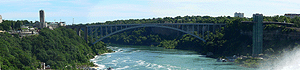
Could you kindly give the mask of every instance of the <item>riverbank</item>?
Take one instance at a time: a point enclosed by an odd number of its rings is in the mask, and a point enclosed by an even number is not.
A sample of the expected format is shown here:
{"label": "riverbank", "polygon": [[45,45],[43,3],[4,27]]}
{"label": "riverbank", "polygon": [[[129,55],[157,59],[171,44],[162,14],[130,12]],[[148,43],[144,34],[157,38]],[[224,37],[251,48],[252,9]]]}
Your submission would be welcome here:
{"label": "riverbank", "polygon": [[254,58],[250,57],[248,58],[239,58],[234,61],[236,63],[243,67],[254,68],[258,68],[259,66],[260,64],[261,66],[261,61],[263,61],[263,59],[259,58]]}
{"label": "riverbank", "polygon": [[[290,68],[294,67],[296,67],[294,66],[299,67],[299,61],[298,59],[300,55],[300,46],[294,46],[296,47],[291,47],[283,49],[284,50],[276,51],[276,53],[273,49],[272,51],[274,52],[271,53],[267,51],[269,51],[272,49],[268,49],[265,53],[267,54],[265,54],[260,58],[255,58],[251,57],[245,58],[240,58],[235,61],[235,63],[241,64],[239,65],[241,66],[251,68],[263,68],[264,70],[266,69],[268,70],[277,69],[281,70],[280,69],[285,67],[286,66],[290,66]],[[282,69],[285,70],[295,70],[293,69]],[[287,64],[289,65],[284,65]]]}
{"label": "riverbank", "polygon": [[[108,68],[104,66],[106,65],[97,64],[95,60],[96,59],[100,56],[103,55],[113,53],[117,51],[108,51],[110,52],[106,53],[99,54],[95,56],[93,57],[95,58],[90,59],[90,62],[92,62],[94,66],[87,68],[89,69],[93,69],[91,70],[96,69],[97,70],[101,69],[105,69]],[[110,50],[113,50],[108,48],[111,48],[111,46],[107,45],[108,46],[110,47],[106,47]]]}
{"label": "riverbank", "polygon": [[[207,56],[207,57],[216,59],[217,60],[224,59],[226,63],[227,62],[233,62],[237,64],[242,67],[253,68],[258,68],[260,64],[261,65],[262,63],[260,62],[264,61],[264,58],[260,57],[245,56],[241,55],[240,56],[238,55],[227,56],[215,55],[210,55],[212,56]],[[222,60],[221,62],[223,62]]]}
{"label": "riverbank", "polygon": [[[94,59],[95,60],[98,56],[99,58],[99,55],[97,55],[93,58],[89,60],[93,63],[94,66],[87,68],[89,69],[93,69],[91,70],[95,69],[97,70],[100,69],[105,69],[105,66],[95,63]],[[99,54],[102,55],[103,55],[103,54]],[[107,53],[103,53],[105,54]]]}

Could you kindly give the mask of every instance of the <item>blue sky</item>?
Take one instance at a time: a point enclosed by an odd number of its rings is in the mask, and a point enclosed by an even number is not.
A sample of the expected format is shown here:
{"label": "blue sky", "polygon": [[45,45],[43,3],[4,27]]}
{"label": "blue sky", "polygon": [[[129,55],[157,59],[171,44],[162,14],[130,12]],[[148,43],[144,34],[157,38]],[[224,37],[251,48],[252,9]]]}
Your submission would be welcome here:
{"label": "blue sky", "polygon": [[73,18],[75,19],[74,24],[84,23],[101,22],[117,20],[134,19],[150,18],[184,16],[188,15],[191,16],[211,16],[215,17],[220,16],[233,16],[233,12],[240,12],[245,13],[245,17],[251,17],[255,13],[260,13],[266,15],[264,16],[283,15],[286,13],[300,13],[300,0],[5,0],[0,2],[0,15],[2,15],[2,18],[6,20],[22,20],[39,21],[39,15],[38,13],[42,8],[45,12],[46,17],[46,21],[50,22],[57,21],[64,21],[68,24],[72,24]]}

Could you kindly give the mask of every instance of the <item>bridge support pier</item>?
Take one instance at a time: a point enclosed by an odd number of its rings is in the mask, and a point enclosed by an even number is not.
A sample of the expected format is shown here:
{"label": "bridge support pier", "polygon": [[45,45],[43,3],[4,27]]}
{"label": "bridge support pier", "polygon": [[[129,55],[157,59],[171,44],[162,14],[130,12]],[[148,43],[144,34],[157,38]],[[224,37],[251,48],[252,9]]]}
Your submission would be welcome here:
{"label": "bridge support pier", "polygon": [[202,37],[204,38],[205,37],[204,34],[204,29],[205,29],[203,25],[202,27]]}
{"label": "bridge support pier", "polygon": [[87,39],[88,35],[88,28],[87,25],[84,29],[84,34],[85,32],[84,36],[85,34],[84,38],[87,43],[88,43],[88,37]]}
{"label": "bridge support pier", "polygon": [[207,29],[209,30],[206,31],[209,31],[207,34],[207,38],[209,39],[209,36],[210,28],[209,29],[210,25],[207,25]]}
{"label": "bridge support pier", "polygon": [[106,34],[105,35],[109,34],[108,33],[107,29],[108,30],[106,25],[106,29],[104,30],[106,30]]}
{"label": "bridge support pier", "polygon": [[103,31],[102,27],[100,27],[101,31],[100,29],[100,38],[103,37]]}
{"label": "bridge support pier", "polygon": [[78,29],[76,31],[78,36],[81,37],[80,28],[76,28]]}
{"label": "bridge support pier", "polygon": [[96,28],[95,31],[94,36],[95,40],[97,40],[98,32],[98,28]]}
{"label": "bridge support pier", "polygon": [[[201,26],[197,25],[197,34],[201,34],[200,33],[200,27]],[[198,36],[199,36],[200,35],[198,35]]]}
{"label": "bridge support pier", "polygon": [[213,25],[213,32],[215,32],[215,25]]}
{"label": "bridge support pier", "polygon": [[258,57],[260,53],[261,54],[262,53],[263,41],[263,15],[261,14],[253,14],[253,43],[252,56],[254,57]]}
{"label": "bridge support pier", "polygon": [[112,27],[114,26],[110,26],[111,34],[112,32]]}
{"label": "bridge support pier", "polygon": [[90,36],[91,40],[90,38],[90,43],[92,43],[95,37],[94,35],[95,35],[96,32],[97,34],[96,29],[95,27],[91,27],[90,30]]}

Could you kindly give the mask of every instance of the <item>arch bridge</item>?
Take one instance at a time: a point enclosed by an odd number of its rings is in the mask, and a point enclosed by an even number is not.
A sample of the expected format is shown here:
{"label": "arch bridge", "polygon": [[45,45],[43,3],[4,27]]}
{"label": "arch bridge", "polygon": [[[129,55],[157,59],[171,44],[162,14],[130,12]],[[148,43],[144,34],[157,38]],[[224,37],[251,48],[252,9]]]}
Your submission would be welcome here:
{"label": "arch bridge", "polygon": [[[223,23],[153,23],[151,24],[122,24],[102,25],[91,25],[71,26],[65,26],[68,28],[73,28],[71,29],[76,30],[77,33],[80,37],[80,30],[83,30],[84,32],[84,37],[86,41],[92,44],[94,44],[102,40],[107,37],[117,33],[119,33],[126,30],[138,28],[147,27],[156,27],[170,29],[185,33],[195,37],[205,42],[206,42],[203,37],[204,37],[204,34],[210,34],[204,32],[209,31],[214,32],[215,30],[225,26],[227,24]],[[242,21],[242,23],[243,23],[253,24],[253,39],[252,56],[257,57],[261,52],[262,54],[263,42],[263,24],[275,24],[287,26],[294,26],[294,24],[292,23],[272,22],[263,22],[263,15],[261,14],[253,14],[253,21]],[[88,41],[88,36],[90,37],[90,41]],[[199,34],[203,35],[201,36],[201,38]]]}
{"label": "arch bridge", "polygon": [[[169,29],[178,31],[184,33],[188,34],[197,38],[205,42],[206,42],[203,37],[204,37],[205,32],[208,31],[214,32],[214,31],[223,27],[227,24],[224,23],[153,23],[149,24],[119,24],[99,25],[90,25],[72,26],[66,26],[67,28],[71,28],[76,31],[79,36],[81,35],[79,30],[83,30],[84,32],[84,39],[88,42],[92,44],[94,44],[112,35],[128,30],[137,28],[150,27],[156,27]],[[198,34],[203,34],[202,35],[202,37],[198,36]],[[197,34],[195,34],[196,32]],[[207,34],[209,34],[208,32]],[[89,35],[89,39],[88,37]]]}

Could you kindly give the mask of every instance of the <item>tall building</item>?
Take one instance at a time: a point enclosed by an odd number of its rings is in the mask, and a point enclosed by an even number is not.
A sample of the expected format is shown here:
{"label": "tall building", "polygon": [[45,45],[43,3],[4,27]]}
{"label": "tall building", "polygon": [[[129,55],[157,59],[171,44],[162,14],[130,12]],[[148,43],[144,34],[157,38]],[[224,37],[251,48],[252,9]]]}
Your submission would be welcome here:
{"label": "tall building", "polygon": [[293,18],[297,16],[300,17],[300,14],[285,14],[284,16],[286,17]]}
{"label": "tall building", "polygon": [[2,23],[2,16],[0,14],[0,23]]}
{"label": "tall building", "polygon": [[243,18],[244,17],[244,13],[239,13],[235,12],[234,15],[234,17],[239,17]]}
{"label": "tall building", "polygon": [[47,27],[47,24],[45,22],[45,14],[43,10],[41,10],[39,11],[40,19],[40,23],[39,27],[42,28]]}

